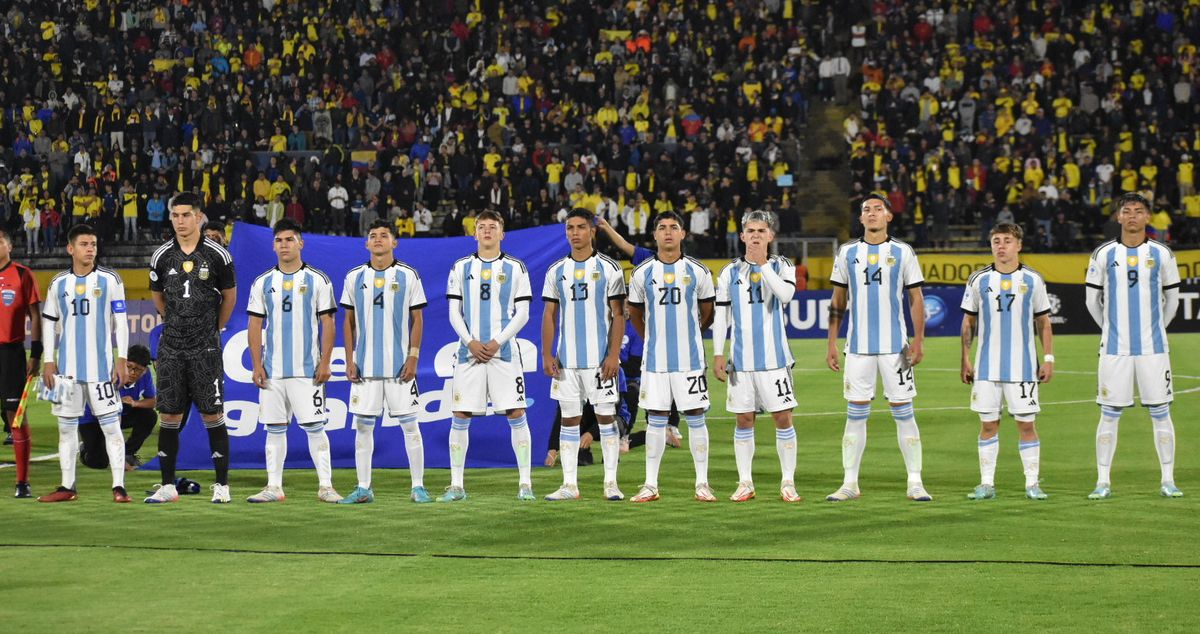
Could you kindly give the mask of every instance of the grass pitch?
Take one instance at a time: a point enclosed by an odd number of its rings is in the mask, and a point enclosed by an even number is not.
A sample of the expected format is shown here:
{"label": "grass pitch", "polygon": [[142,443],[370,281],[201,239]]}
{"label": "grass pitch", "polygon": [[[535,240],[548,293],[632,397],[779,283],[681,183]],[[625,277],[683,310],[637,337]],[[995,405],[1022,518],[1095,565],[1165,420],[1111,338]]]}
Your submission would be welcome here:
{"label": "grass pitch", "polygon": [[[840,506],[822,501],[841,482],[840,445],[844,414],[840,376],[823,368],[824,341],[795,341],[799,447],[797,485],[806,501],[792,506],[776,500],[778,469],[771,423],[760,419],[755,469],[759,499],[745,504],[692,502],[692,469],[689,451],[669,449],[662,467],[662,501],[644,506],[601,500],[601,466],[580,468],[580,502],[518,504],[513,470],[475,470],[466,474],[470,499],[461,504],[416,506],[407,502],[407,472],[377,471],[375,505],[348,507],[319,504],[312,472],[287,471],[287,503],[257,506],[240,502],[264,482],[259,471],[233,471],[234,505],[210,505],[204,493],[164,507],[109,502],[107,473],[79,467],[80,501],[55,506],[7,498],[13,470],[0,470],[6,497],[0,500],[0,575],[9,590],[0,597],[0,623],[5,631],[276,631],[359,630],[454,631],[749,631],[783,627],[805,630],[1190,630],[1200,613],[1194,594],[1200,571],[1194,536],[1200,517],[1196,435],[1190,424],[1200,403],[1200,336],[1173,336],[1178,482],[1189,497],[1170,501],[1157,496],[1159,473],[1147,412],[1127,409],[1113,474],[1115,498],[1098,503],[1085,500],[1094,483],[1096,336],[1056,337],[1057,376],[1042,389],[1041,437],[1044,502],[1025,501],[1015,426],[1004,422],[995,501],[971,502],[964,497],[979,480],[976,453],[977,417],[966,409],[970,390],[958,381],[956,338],[931,340],[918,374],[917,416],[924,444],[925,482],[936,501],[919,505],[904,499],[904,469],[886,403],[876,400],[860,484],[865,497]],[[731,494],[737,479],[732,452],[732,418],[723,411],[724,385],[713,380],[710,479],[720,496]],[[57,431],[41,403],[33,416],[34,457],[55,452]],[[645,472],[640,448],[621,461],[620,486],[632,496]],[[58,480],[57,461],[36,462],[31,473],[36,496],[51,490]],[[560,484],[560,469],[534,469],[535,492],[544,496]],[[157,482],[157,473],[130,473],[127,488],[135,495]],[[446,470],[428,470],[426,480],[432,492],[449,481]],[[352,488],[353,470],[341,470],[333,478],[343,492]],[[190,475],[208,484],[209,472]]]}

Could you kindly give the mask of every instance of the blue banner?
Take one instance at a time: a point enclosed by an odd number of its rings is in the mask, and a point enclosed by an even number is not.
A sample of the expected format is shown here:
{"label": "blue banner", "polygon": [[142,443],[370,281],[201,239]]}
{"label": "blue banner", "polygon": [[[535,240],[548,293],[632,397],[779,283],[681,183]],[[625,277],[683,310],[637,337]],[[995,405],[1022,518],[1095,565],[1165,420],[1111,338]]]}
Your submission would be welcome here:
{"label": "blue banner", "polygon": [[[787,337],[792,338],[826,338],[828,334],[828,312],[832,291],[798,291],[788,306],[786,325]],[[947,336],[959,336],[962,317],[961,304],[964,286],[928,286],[923,288],[925,304],[926,337]],[[911,320],[906,319],[911,336]],[[844,326],[840,336],[845,336]]]}
{"label": "blue banner", "polygon": [[[427,467],[449,468],[448,442],[452,367],[458,340],[449,323],[445,287],[452,263],[476,250],[474,237],[418,238],[401,240],[395,256],[419,271],[429,304],[424,310],[424,335],[418,373],[422,410],[419,414]],[[230,247],[238,277],[238,304],[223,335],[226,418],[231,438],[231,468],[263,468],[265,431],[258,423],[258,389],[253,385],[247,333],[247,296],[254,278],[277,263],[271,229],[238,223]],[[529,322],[517,336],[525,366],[528,401],[527,414],[535,446],[540,446],[549,435],[556,407],[549,397],[550,381],[540,369],[540,328],[543,306],[539,295],[548,266],[570,252],[560,225],[507,232],[502,248],[527,264],[533,294]],[[334,468],[354,467],[354,432],[347,409],[350,385],[345,376],[345,356],[342,344],[342,309],[335,316],[337,331],[332,364],[333,376],[327,387],[328,428]],[[336,298],[340,298],[345,273],[369,259],[364,239],[306,234],[303,260],[326,273],[334,283]],[[467,467],[506,467],[515,465],[508,426],[500,417],[477,417],[472,426]],[[407,468],[403,437],[396,420],[386,417],[376,429],[374,467]],[[207,437],[193,410],[183,434],[178,462],[179,469],[211,469]],[[287,468],[312,468],[304,430],[290,425]]]}

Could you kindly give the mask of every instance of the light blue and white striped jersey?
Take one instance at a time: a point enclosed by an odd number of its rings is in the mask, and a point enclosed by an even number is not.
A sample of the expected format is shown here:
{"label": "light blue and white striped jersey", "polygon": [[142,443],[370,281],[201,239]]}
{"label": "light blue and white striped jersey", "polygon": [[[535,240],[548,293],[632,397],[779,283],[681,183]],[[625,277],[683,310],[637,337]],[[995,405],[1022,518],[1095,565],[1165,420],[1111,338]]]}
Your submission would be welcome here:
{"label": "light blue and white striped jersey", "polygon": [[546,273],[542,294],[543,301],[557,303],[559,307],[559,335],[556,355],[561,366],[568,369],[598,368],[608,353],[609,334],[612,317],[609,301],[624,299],[626,292],[623,272],[615,260],[596,252],[584,261],[577,261],[568,256],[551,265]]}
{"label": "light blue and white striped jersey", "polygon": [[979,332],[975,364],[975,380],[998,382],[1036,382],[1038,365],[1036,350],[1034,321],[1036,317],[1049,313],[1051,308],[1043,278],[1035,271],[1020,265],[1013,273],[1002,274],[989,265],[973,274],[966,285],[961,306],[964,313],[977,316]]}
{"label": "light blue and white striped jersey", "polygon": [[[110,380],[116,357],[125,357],[128,343],[128,326],[123,282],[115,271],[102,267],[97,267],[84,276],[78,276],[71,269],[58,274],[50,281],[42,311],[43,319],[56,323],[45,336],[53,339],[54,345],[45,347],[44,360],[57,362],[59,374],[71,377],[80,382],[102,383]],[[114,336],[119,349],[114,356]]]}
{"label": "light blue and white striped jersey", "polygon": [[731,314],[732,346],[730,357],[733,367],[740,371],[761,371],[790,367],[793,363],[785,327],[787,306],[774,295],[763,279],[762,269],[767,266],[790,285],[795,286],[795,268],[790,260],[777,256],[771,256],[763,268],[740,257],[724,267],[718,277],[716,288],[716,302],[718,306],[729,306]]}
{"label": "light blue and white striped jersey", "polygon": [[427,303],[420,278],[416,270],[400,261],[394,262],[383,270],[374,269],[369,262],[352,269],[347,273],[340,301],[341,307],[353,312],[355,328],[354,359],[360,376],[367,378],[399,378],[408,355],[411,311],[422,309]]}
{"label": "light blue and white striped jersey", "polygon": [[268,378],[314,377],[320,358],[320,316],[336,312],[331,281],[323,272],[304,263],[296,273],[285,273],[276,266],[261,274],[251,286],[246,313],[262,318],[266,331],[264,340],[263,363]]}
{"label": "light blue and white striped jersey", "polygon": [[647,260],[633,270],[629,284],[628,302],[643,307],[645,316],[645,341],[642,365],[643,372],[678,372],[702,370],[706,368],[700,322],[699,304],[703,302],[715,300],[715,293],[711,272],[702,263],[691,257],[684,256],[669,265],[656,258]]}
{"label": "light blue and white striped jersey", "polygon": [[873,245],[861,240],[848,242],[840,248],[834,261],[831,282],[847,289],[848,301],[847,310],[848,318],[846,354],[892,354],[901,352],[906,344],[906,322],[904,314],[904,298],[907,290],[924,284],[924,278],[915,253],[909,245],[890,238],[881,244]]}
{"label": "light blue and white striped jersey", "polygon": [[[446,295],[448,299],[459,299],[464,320],[468,330],[475,339],[485,343],[494,339],[507,327],[515,313],[516,302],[532,300],[530,281],[526,267],[520,260],[503,253],[493,260],[482,260],[477,253],[456,261],[449,274]],[[498,353],[499,359],[512,362],[517,345],[510,340],[502,345]],[[469,363],[473,358],[466,345],[460,342],[457,358],[459,363]]]}
{"label": "light blue and white striped jersey", "polygon": [[1104,316],[1101,343],[1101,353],[1110,355],[1133,356],[1165,353],[1169,351],[1163,310],[1165,306],[1165,291],[1180,286],[1180,277],[1173,252],[1165,245],[1154,240],[1147,240],[1138,247],[1128,247],[1115,240],[1100,245],[1092,254],[1086,278],[1086,285],[1100,290]]}

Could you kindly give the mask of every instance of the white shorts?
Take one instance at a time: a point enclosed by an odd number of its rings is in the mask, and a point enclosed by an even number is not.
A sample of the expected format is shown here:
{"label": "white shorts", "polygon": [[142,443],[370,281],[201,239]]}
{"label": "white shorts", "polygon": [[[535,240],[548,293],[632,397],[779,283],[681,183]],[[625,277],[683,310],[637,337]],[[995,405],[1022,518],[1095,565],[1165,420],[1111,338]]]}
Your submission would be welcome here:
{"label": "white shorts", "polygon": [[641,386],[639,398],[639,407],[649,411],[670,411],[673,402],[679,411],[707,410],[710,405],[705,369],[685,372],[643,372],[641,376]]}
{"label": "white shorts", "polygon": [[60,393],[60,402],[52,405],[51,411],[54,416],[60,418],[79,418],[83,416],[86,404],[97,419],[122,410],[122,405],[118,391],[111,382],[79,382],[68,378],[55,376],[56,385],[61,382]]}
{"label": "white shorts", "polygon": [[912,366],[902,370],[902,361],[900,353],[872,355],[862,355],[847,353],[845,357],[844,370],[844,398],[848,401],[869,401],[875,399],[877,375],[882,377],[885,397],[892,403],[908,403],[917,395]]}
{"label": "white shorts", "polygon": [[490,361],[482,364],[475,362],[457,363],[453,370],[453,398],[452,411],[483,415],[487,410],[490,401],[493,410],[498,412],[526,408],[526,389],[524,375],[520,359],[509,361],[494,358]]}
{"label": "white shorts", "polygon": [[349,412],[353,415],[368,417],[376,417],[383,413],[384,402],[391,417],[403,416],[415,413],[419,410],[419,392],[416,380],[402,381],[398,378],[372,378],[351,384]]}
{"label": "white shorts", "polygon": [[1128,407],[1134,404],[1133,391],[1135,379],[1140,401],[1143,406],[1166,404],[1173,401],[1173,388],[1169,355],[1165,353],[1135,356],[1101,355],[1099,359],[1097,404],[1118,407]]}
{"label": "white shorts", "polygon": [[998,382],[977,380],[973,383],[971,398],[971,410],[980,414],[980,420],[984,422],[999,421],[1002,403],[1007,405],[1008,412],[1019,422],[1032,422],[1040,410],[1038,391],[1039,382]]}
{"label": "white shorts", "polygon": [[752,413],[761,411],[771,413],[794,409],[796,405],[790,368],[784,368],[761,371],[735,371],[729,375],[726,405],[726,410],[731,413]]}
{"label": "white shorts", "polygon": [[592,404],[597,414],[610,416],[615,414],[615,405],[620,398],[616,377],[606,380],[601,380],[599,368],[588,368],[568,369],[560,369],[559,378],[552,379],[551,388],[551,397],[559,402],[563,419],[581,416],[583,412],[583,405],[586,401]]}
{"label": "white shorts", "polygon": [[267,379],[267,387],[259,389],[259,423],[271,425],[288,424],[293,416],[302,424],[327,421],[324,385],[315,385],[311,377],[289,377],[278,379]]}

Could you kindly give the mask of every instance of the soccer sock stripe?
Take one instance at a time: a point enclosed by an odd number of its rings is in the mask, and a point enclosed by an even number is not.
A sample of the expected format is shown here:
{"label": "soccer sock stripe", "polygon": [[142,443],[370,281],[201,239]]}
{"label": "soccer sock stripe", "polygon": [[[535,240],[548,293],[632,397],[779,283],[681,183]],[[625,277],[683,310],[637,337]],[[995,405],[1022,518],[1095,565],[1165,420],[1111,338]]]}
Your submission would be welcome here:
{"label": "soccer sock stripe", "polygon": [[1040,440],[1034,440],[1032,441],[1020,441],[1018,446],[1025,476],[1025,484],[1026,488],[1038,485],[1040,465]]}
{"label": "soccer sock stripe", "polygon": [[451,486],[463,488],[465,461],[469,445],[469,430],[472,419],[468,417],[461,418],[455,415],[452,419],[451,428],[448,439],[451,471]]}
{"label": "soccer sock stripe", "polygon": [[72,489],[75,487],[77,455],[79,450],[78,418],[60,418],[58,426],[59,432],[59,459],[62,478],[61,486]]}
{"label": "soccer sock stripe", "polygon": [[776,446],[781,468],[781,481],[785,482],[794,481],[794,475],[797,457],[797,435],[794,426],[783,429],[776,428]]}
{"label": "soccer sock stripe", "polygon": [[1155,446],[1160,461],[1161,475],[1161,481],[1165,483],[1174,483],[1173,471],[1174,467],[1175,441],[1175,433],[1169,405],[1164,404],[1150,407],[1149,412],[1152,420],[1152,424],[1155,437]]}
{"label": "soccer sock stripe", "polygon": [[124,486],[125,464],[125,441],[120,426],[120,416],[115,412],[99,419],[100,428],[104,435],[106,452],[109,460],[109,465],[113,483],[113,487]]}
{"label": "soccer sock stripe", "polygon": [[330,447],[327,433],[325,429],[326,421],[320,421],[313,423],[305,423],[301,424],[307,435],[309,453],[314,465],[320,487],[332,487],[331,472],[331,462]]}
{"label": "soccer sock stripe", "polygon": [[423,440],[416,414],[410,414],[396,417],[404,434],[406,455],[408,459],[412,488],[423,487],[424,461]]}
{"label": "soccer sock stripe", "polygon": [[355,415],[354,422],[356,431],[355,440],[355,460],[356,476],[358,481],[357,486],[366,490],[371,487],[374,440],[375,417],[370,417]]}
{"label": "soccer sock stripe", "polygon": [[283,469],[287,451],[287,425],[267,425],[267,435],[265,445],[265,463],[267,474],[267,487],[282,487]]}
{"label": "soccer sock stripe", "polygon": [[1097,427],[1096,438],[1097,484],[1107,484],[1111,482],[1111,468],[1117,447],[1118,435],[1118,424],[1122,412],[1122,408],[1107,406],[1101,406],[1101,417]]}
{"label": "soccer sock stripe", "polygon": [[648,427],[646,433],[646,478],[644,483],[648,486],[657,487],[659,470],[666,445],[666,429],[669,420],[668,416],[648,415],[647,420]]}
{"label": "soccer sock stripe", "polygon": [[519,476],[519,485],[531,485],[531,433],[524,413],[515,418],[509,419],[511,443],[517,460]]}
{"label": "soccer sock stripe", "polygon": [[735,460],[740,482],[752,482],[752,465],[755,448],[755,430],[751,428],[734,428],[734,438]]}
{"label": "soccer sock stripe", "polygon": [[913,405],[909,403],[891,406],[892,415],[897,427],[897,440],[905,462],[909,482],[917,482],[921,480],[923,456],[919,430],[915,421]]}
{"label": "soccer sock stripe", "polygon": [[604,478],[605,482],[615,481],[619,459],[620,438],[618,429],[615,423],[599,425],[601,440],[602,455],[604,463]]}
{"label": "soccer sock stripe", "polygon": [[999,437],[998,435],[988,439],[978,438],[978,450],[981,479],[981,484],[985,485],[994,486],[994,476],[999,450]]}
{"label": "soccer sock stripe", "polygon": [[849,403],[847,407],[847,417],[849,420],[864,421],[868,419],[871,409],[871,403],[861,404]]}
{"label": "soccer sock stripe", "polygon": [[208,436],[216,483],[222,485],[228,485],[229,455],[229,435],[223,416],[210,423],[205,423],[206,431]]}
{"label": "soccer sock stripe", "polygon": [[204,421],[203,424],[206,429],[212,429],[226,425],[224,415],[212,421]]}

